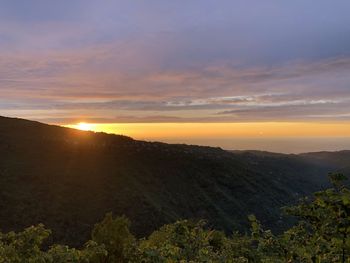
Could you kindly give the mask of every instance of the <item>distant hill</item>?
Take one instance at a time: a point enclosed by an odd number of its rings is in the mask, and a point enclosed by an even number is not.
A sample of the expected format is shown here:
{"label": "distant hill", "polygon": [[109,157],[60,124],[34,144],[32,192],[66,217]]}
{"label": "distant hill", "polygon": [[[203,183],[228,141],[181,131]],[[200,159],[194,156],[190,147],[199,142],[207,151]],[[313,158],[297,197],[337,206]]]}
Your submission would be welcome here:
{"label": "distant hill", "polygon": [[322,152],[318,152],[301,154],[300,156],[311,162],[313,162],[316,164],[320,164],[325,163],[330,164],[336,167],[340,170],[348,170],[350,167],[350,150],[343,150],[345,151],[330,152],[326,152],[326,151]]}
{"label": "distant hill", "polygon": [[339,153],[290,155],[251,151],[238,151],[230,152],[218,148],[139,141],[128,137],[101,133],[86,132],[19,119],[0,117],[0,227],[1,231],[17,230],[32,224],[43,223],[53,230],[55,241],[76,245],[87,239],[93,224],[102,219],[106,212],[111,211],[116,215],[124,214],[132,220],[132,230],[140,236],[145,235],[162,225],[183,218],[206,218],[211,226],[230,232],[234,229],[244,230],[247,226],[247,214],[254,213],[266,225],[278,230],[284,227],[280,218],[280,207],[293,202],[301,196],[317,190],[325,186],[327,173],[342,168],[350,158],[349,152],[343,154],[340,162],[337,157]]}

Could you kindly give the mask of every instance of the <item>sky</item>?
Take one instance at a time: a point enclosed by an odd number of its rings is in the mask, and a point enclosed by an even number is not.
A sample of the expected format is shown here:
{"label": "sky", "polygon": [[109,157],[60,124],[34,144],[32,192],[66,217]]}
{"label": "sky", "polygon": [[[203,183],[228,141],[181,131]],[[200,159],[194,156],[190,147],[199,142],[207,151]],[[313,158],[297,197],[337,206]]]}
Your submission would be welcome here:
{"label": "sky", "polygon": [[138,1],[134,0],[62,0],[58,1],[36,0],[0,0],[0,115],[25,118],[55,124],[71,126],[81,122],[92,123],[91,129],[126,134],[140,139],[205,144],[231,149],[245,149],[252,148],[289,152],[350,148],[350,44],[350,2],[346,0],[295,0],[291,1],[269,0],[191,0],[181,1],[159,0]]}

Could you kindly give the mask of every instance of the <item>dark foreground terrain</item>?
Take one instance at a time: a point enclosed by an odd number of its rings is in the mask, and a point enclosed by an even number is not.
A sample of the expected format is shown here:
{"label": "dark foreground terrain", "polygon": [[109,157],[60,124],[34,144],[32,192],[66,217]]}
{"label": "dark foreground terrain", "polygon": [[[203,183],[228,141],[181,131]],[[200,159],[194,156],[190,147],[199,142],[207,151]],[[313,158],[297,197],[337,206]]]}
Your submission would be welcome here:
{"label": "dark foreground terrain", "polygon": [[81,131],[38,123],[25,120],[0,117],[0,227],[1,231],[17,230],[41,222],[54,231],[54,241],[74,245],[78,245],[87,240],[94,224],[102,219],[106,212],[112,211],[116,215],[124,214],[133,222],[131,230],[139,236],[147,235],[162,225],[184,218],[197,218],[206,219],[212,227],[230,232],[234,229],[244,230],[247,226],[247,215],[253,213],[268,227],[278,230],[285,227],[286,221],[281,219],[280,207],[293,203],[300,197],[323,188],[327,185],[327,173],[333,171],[349,171],[350,151],[336,152],[311,153],[299,155],[288,155],[254,151],[236,151],[230,152],[217,148],[136,141],[128,137]]}

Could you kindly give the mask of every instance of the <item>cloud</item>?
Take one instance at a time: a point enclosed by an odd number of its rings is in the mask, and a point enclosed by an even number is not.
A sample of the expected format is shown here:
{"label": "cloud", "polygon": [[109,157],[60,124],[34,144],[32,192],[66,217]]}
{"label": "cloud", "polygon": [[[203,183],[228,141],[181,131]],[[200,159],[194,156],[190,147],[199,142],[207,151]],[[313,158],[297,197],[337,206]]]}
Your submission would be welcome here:
{"label": "cloud", "polygon": [[[156,9],[172,11],[167,15],[159,15],[151,8],[142,5],[146,11],[129,4],[121,4],[120,18],[114,20],[116,5],[110,1],[104,6],[98,7],[89,1],[79,13],[81,4],[76,4],[65,14],[65,4],[54,8],[42,4],[40,10],[30,6],[27,17],[18,2],[7,1],[8,8],[7,15],[1,17],[0,39],[0,111],[8,114],[58,120],[67,115],[77,118],[88,117],[94,120],[110,120],[118,116],[120,121],[152,121],[156,120],[183,121],[231,121],[309,119],[345,119],[349,111],[350,77],[349,39],[344,33],[349,32],[348,22],[342,26],[331,18],[313,17],[313,21],[303,12],[302,20],[310,21],[302,28],[292,15],[302,3],[289,4],[293,11],[289,14],[283,6],[276,7],[286,18],[269,18],[269,5],[260,6],[267,12],[262,14],[240,2],[235,4],[258,19],[262,25],[239,15],[240,10],[222,9],[206,1],[205,9],[211,9],[217,15],[209,14],[210,18],[200,16],[192,1],[189,5],[193,8],[179,15],[174,10],[182,10],[178,4],[159,4]],[[136,19],[131,21],[126,14],[131,14]],[[345,20],[348,16],[338,15]],[[233,4],[225,1],[225,6]],[[263,29],[267,24],[270,30]],[[135,21],[135,27],[129,24]],[[87,17],[88,12],[93,18]]]}
{"label": "cloud", "polygon": [[218,115],[231,116],[236,119],[254,121],[271,121],[286,120],[293,121],[300,120],[298,121],[321,120],[339,120],[350,119],[350,107],[349,100],[341,102],[329,101],[320,100],[322,101],[294,101],[269,105],[258,105],[232,110],[218,112]]}
{"label": "cloud", "polygon": [[[350,58],[345,56],[313,61],[296,61],[273,67],[236,65],[230,61],[221,61],[213,63],[200,64],[184,69],[163,69],[159,60],[143,51],[123,43],[115,43],[91,48],[82,49],[78,52],[72,51],[2,55],[0,62],[0,110],[14,113],[33,112],[34,118],[40,118],[40,114],[47,115],[53,114],[51,119],[60,120],[59,114],[74,115],[78,118],[90,115],[90,119],[110,119],[118,111],[121,115],[118,121],[160,121],[159,116],[163,116],[162,120],[183,122],[190,121],[233,121],[307,119],[327,119],[327,115],[344,119],[350,111],[350,86]],[[132,71],[132,65],[138,66]]]}
{"label": "cloud", "polygon": [[217,1],[203,0],[199,5],[197,0],[179,1],[151,0],[147,2],[119,1],[106,0],[103,5],[97,1],[87,0],[48,2],[44,0],[35,0],[25,3],[19,0],[3,0],[0,11],[0,114],[39,120],[52,123],[66,124],[82,121],[103,123],[110,122],[239,122],[262,121],[350,121],[350,30],[349,1],[332,2],[319,0],[316,9],[313,3],[301,0],[277,2],[273,0],[262,1],[224,0],[218,6]]}

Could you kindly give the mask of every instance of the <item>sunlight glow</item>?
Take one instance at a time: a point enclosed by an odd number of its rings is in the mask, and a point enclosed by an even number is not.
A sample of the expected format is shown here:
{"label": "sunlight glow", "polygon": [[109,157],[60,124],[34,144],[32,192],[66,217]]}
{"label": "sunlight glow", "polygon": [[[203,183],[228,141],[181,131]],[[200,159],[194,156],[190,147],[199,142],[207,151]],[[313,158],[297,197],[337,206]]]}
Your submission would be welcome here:
{"label": "sunlight glow", "polygon": [[126,135],[137,139],[156,140],[175,139],[180,138],[184,139],[197,138],[271,138],[296,137],[325,137],[333,136],[340,137],[350,137],[350,123],[346,122],[338,123],[335,122],[331,123],[282,122],[263,122],[241,123],[86,123],[82,122],[75,125],[64,125],[67,127],[98,132],[102,132]]}
{"label": "sunlight glow", "polygon": [[102,132],[125,135],[129,136],[135,139],[153,141],[159,141],[171,143],[180,143],[195,144],[219,147],[226,149],[234,149],[244,150],[257,148],[261,150],[289,153],[298,153],[311,151],[332,150],[340,150],[349,148],[350,142],[350,122],[330,122],[326,123],[304,122],[254,122],[252,123],[80,123],[72,125],[64,125],[68,127],[83,130],[88,130],[96,132]]}
{"label": "sunlight glow", "polygon": [[75,128],[80,129],[78,130],[89,131],[93,130],[93,125],[88,123],[82,122],[78,123],[76,126],[75,124]]}

